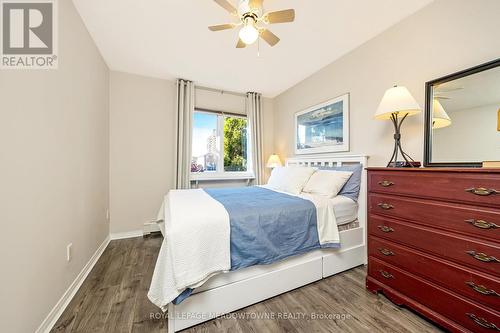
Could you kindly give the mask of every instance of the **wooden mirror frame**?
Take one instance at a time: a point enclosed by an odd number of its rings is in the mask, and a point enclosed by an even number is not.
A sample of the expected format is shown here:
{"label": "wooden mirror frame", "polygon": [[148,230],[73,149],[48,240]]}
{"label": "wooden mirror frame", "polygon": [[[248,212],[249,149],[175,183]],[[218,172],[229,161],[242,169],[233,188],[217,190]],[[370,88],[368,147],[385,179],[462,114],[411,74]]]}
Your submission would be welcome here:
{"label": "wooden mirror frame", "polygon": [[450,163],[446,162],[431,162],[432,152],[432,87],[435,85],[441,84],[481,72],[500,66],[500,58],[456,73],[454,73],[425,83],[425,113],[424,126],[425,130],[424,139],[424,167],[483,167],[481,162],[456,162]]}

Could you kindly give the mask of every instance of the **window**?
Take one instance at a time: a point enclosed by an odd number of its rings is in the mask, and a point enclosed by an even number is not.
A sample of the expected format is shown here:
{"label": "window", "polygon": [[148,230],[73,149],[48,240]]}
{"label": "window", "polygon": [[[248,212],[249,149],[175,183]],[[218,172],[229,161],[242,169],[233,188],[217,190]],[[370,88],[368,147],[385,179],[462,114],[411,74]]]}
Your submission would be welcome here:
{"label": "window", "polygon": [[249,178],[251,175],[248,157],[248,138],[247,120],[246,116],[232,115],[217,112],[197,110],[194,112],[193,125],[192,156],[191,171],[193,179],[210,178],[231,178],[244,177]]}

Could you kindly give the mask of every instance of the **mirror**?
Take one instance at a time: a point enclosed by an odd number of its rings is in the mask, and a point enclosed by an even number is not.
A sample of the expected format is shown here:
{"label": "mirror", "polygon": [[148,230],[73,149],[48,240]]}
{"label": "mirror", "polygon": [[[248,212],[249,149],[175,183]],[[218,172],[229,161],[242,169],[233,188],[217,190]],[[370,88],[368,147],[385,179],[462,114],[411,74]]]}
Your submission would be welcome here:
{"label": "mirror", "polygon": [[426,83],[425,140],[424,166],[430,167],[434,166],[475,167],[481,167],[484,161],[500,161],[500,59]]}

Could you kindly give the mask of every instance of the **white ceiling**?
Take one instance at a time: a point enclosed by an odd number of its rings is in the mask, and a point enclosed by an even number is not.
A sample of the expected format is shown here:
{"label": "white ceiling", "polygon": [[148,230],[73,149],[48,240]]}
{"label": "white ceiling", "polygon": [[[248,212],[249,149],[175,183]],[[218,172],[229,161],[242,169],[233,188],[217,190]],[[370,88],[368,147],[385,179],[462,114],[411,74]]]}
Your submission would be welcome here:
{"label": "white ceiling", "polygon": [[257,91],[268,97],[274,97],[428,4],[434,0],[266,0],[263,7],[267,11],[295,8],[297,20],[293,23],[272,25],[270,29],[281,38],[281,42],[273,48],[261,42],[261,52],[258,58],[256,45],[243,49],[236,49],[237,30],[210,32],[206,26],[232,21],[229,14],[211,0],[73,0],[89,31],[95,41],[110,69],[149,76],[170,79],[179,77],[194,80],[197,84],[214,88],[240,92]]}

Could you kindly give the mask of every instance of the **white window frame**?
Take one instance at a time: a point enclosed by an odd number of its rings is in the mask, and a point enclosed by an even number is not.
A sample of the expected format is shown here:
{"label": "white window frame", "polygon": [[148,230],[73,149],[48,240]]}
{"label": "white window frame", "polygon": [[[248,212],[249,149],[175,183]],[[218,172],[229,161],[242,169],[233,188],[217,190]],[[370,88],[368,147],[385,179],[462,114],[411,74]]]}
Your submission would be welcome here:
{"label": "white window frame", "polygon": [[[190,172],[190,181],[208,181],[231,180],[247,180],[247,182],[255,178],[253,171],[251,156],[251,144],[249,136],[247,139],[247,171],[224,171],[224,135],[223,131],[224,125],[224,120],[226,117],[239,118],[243,118],[247,120],[247,127],[248,125],[248,116],[232,113],[225,113],[221,111],[205,110],[206,109],[195,108],[195,113],[215,114],[217,117],[217,143],[219,150],[219,158],[216,171],[194,172]],[[247,136],[250,132],[247,129]]]}

